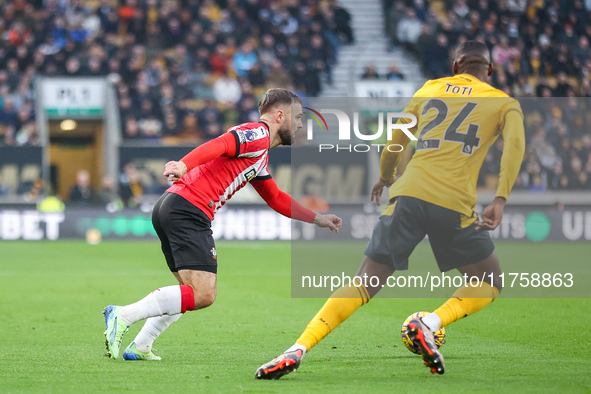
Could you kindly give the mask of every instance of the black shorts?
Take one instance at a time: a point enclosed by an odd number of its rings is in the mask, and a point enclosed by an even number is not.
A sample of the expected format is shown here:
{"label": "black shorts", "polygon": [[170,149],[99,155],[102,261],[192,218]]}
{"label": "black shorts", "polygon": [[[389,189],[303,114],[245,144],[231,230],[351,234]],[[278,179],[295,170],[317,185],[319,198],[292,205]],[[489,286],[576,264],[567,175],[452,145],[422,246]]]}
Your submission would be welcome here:
{"label": "black shorts", "polygon": [[153,209],[152,218],[153,225],[161,242],[161,247],[171,272],[177,272],[184,269],[204,271],[217,273],[217,254],[211,228],[211,222],[204,212],[179,195],[166,192],[160,198]]}
{"label": "black shorts", "polygon": [[408,258],[416,246],[427,234],[438,265],[442,272],[479,262],[490,256],[494,250],[494,245],[487,231],[476,231],[476,215],[469,217],[458,212],[411,197],[400,196],[391,200],[389,204],[383,212],[374,229],[372,237],[365,251],[366,256],[379,263],[387,265],[397,270],[408,270]]}

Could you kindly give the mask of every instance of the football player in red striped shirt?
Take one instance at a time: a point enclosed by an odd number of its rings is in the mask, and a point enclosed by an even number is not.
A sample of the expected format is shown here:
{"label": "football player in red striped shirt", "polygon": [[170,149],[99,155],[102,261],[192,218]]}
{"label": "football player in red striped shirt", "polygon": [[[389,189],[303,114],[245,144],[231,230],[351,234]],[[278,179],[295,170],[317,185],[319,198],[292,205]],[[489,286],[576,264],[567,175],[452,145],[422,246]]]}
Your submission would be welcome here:
{"label": "football player in red striped shirt", "polygon": [[153,210],[152,221],[161,243],[168,266],[180,284],[157,289],[136,303],[123,306],[108,305],[104,310],[106,329],[105,334],[108,357],[115,358],[119,356],[122,338],[132,324],[147,319],[141,331],[123,353],[124,360],[161,360],[152,351],[152,343],[169,325],[177,320],[187,311],[196,310],[210,306],[216,298],[217,255],[210,225],[217,211],[239,190],[249,182],[272,209],[288,217],[328,228],[337,233],[343,223],[340,218],[332,214],[320,215],[303,207],[286,193],[280,190],[268,171],[268,150],[281,145],[291,145],[296,132],[303,128],[301,99],[292,92],[282,89],[269,89],[259,102],[260,121],[238,125],[230,129],[223,135],[196,148],[179,161],[167,162],[163,176],[168,176],[175,182],[159,200]]}

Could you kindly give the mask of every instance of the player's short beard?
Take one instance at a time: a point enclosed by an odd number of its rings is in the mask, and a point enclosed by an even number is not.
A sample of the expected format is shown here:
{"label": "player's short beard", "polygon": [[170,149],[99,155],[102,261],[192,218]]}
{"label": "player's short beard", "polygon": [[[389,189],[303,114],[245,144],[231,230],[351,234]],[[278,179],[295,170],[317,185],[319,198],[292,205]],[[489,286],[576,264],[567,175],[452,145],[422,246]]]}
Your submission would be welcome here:
{"label": "player's short beard", "polygon": [[281,145],[292,145],[293,143],[293,136],[291,133],[291,128],[282,127],[278,130],[278,134],[281,140]]}

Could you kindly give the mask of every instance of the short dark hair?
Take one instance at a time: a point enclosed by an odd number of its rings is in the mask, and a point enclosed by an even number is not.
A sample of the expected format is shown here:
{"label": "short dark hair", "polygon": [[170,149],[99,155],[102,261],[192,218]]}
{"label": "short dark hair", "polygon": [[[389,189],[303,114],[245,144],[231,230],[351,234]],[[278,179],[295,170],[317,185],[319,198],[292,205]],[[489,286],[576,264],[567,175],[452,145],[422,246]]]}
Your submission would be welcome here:
{"label": "short dark hair", "polygon": [[475,40],[466,41],[457,47],[455,54],[455,59],[457,60],[468,57],[473,62],[478,59],[483,62],[490,63],[491,56],[490,51],[487,45]]}
{"label": "short dark hair", "polygon": [[259,102],[258,108],[261,115],[267,112],[272,108],[278,105],[290,105],[296,102],[301,104],[302,102],[301,98],[294,93],[288,90],[279,88],[273,88],[268,90],[261,98]]}

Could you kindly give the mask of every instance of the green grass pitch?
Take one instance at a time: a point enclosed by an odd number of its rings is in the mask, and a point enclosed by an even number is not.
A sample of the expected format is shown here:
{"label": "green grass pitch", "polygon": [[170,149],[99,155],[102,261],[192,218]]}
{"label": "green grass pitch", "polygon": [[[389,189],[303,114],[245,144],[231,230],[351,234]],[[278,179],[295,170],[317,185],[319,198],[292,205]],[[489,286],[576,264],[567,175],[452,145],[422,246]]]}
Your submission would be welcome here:
{"label": "green grass pitch", "polygon": [[[400,324],[410,313],[420,310],[432,310],[441,304],[442,299],[375,299],[361,309],[306,356],[299,371],[278,381],[258,381],[253,378],[256,368],[282,352],[294,342],[324,299],[290,299],[290,243],[218,242],[218,254],[220,262],[217,302],[206,310],[188,313],[164,333],[154,346],[162,362],[129,362],[104,358],[103,340],[104,320],[100,312],[108,303],[123,304],[134,302],[156,288],[175,283],[155,242],[107,242],[94,246],[81,242],[0,243],[0,393],[32,392],[147,392],[270,393],[283,392],[306,393],[425,393],[591,392],[590,330],[591,324],[591,299],[498,299],[484,310],[447,328],[447,342],[442,349],[447,362],[444,376],[431,375],[419,358],[405,349],[399,337]],[[513,251],[528,252],[533,259],[547,259],[558,247],[566,252],[565,258],[591,255],[591,244],[504,244],[497,245],[501,259],[509,259]],[[415,253],[414,259],[433,259],[428,245],[422,243]],[[136,323],[124,339],[124,348],[140,329]],[[362,255],[363,245],[347,245],[353,249]]]}

